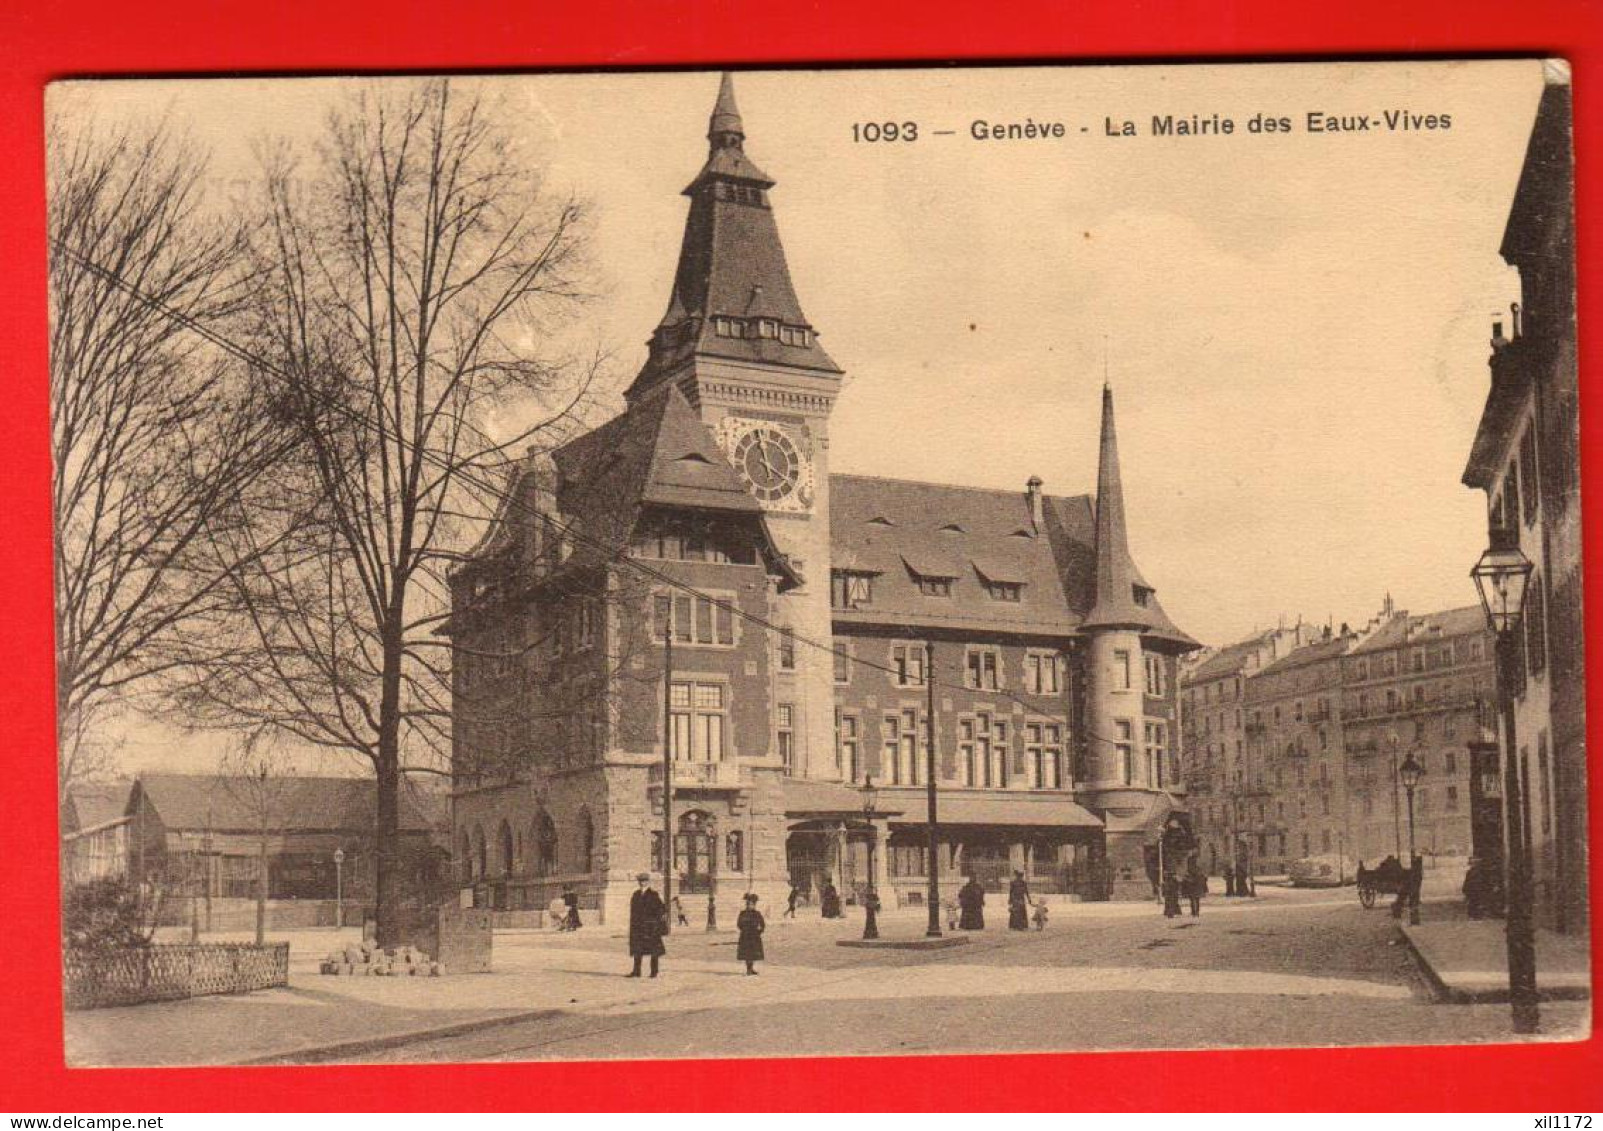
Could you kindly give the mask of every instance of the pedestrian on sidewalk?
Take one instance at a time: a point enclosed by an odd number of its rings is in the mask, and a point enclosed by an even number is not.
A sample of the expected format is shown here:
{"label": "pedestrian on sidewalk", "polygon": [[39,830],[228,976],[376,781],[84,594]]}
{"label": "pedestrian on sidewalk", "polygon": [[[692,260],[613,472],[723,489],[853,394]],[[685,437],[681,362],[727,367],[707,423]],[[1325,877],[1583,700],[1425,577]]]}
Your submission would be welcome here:
{"label": "pedestrian on sidewalk", "polygon": [[821,910],[821,917],[827,919],[843,918],[840,895],[834,885],[832,878],[826,878],[822,886],[820,894]]}
{"label": "pedestrian on sidewalk", "polygon": [[629,945],[634,967],[628,977],[640,978],[643,957],[650,956],[650,977],[655,978],[659,975],[659,959],[665,952],[663,937],[668,930],[667,909],[660,896],[650,885],[650,874],[641,871],[637,876],[638,890],[631,895],[629,929]]}
{"label": "pedestrian on sidewalk", "polygon": [[970,876],[964,886],[959,890],[958,897],[961,912],[958,927],[963,930],[984,930],[984,916],[983,911],[985,896],[984,890],[975,877]]}
{"label": "pedestrian on sidewalk", "polygon": [[1030,898],[1024,874],[1021,870],[1015,870],[1009,888],[1008,898],[1009,910],[1009,929],[1020,931],[1028,930],[1028,916],[1027,909],[1030,903]]}
{"label": "pedestrian on sidewalk", "polygon": [[577,894],[571,886],[566,886],[562,898],[565,909],[565,930],[576,931],[582,926],[579,910]]}
{"label": "pedestrian on sidewalk", "polygon": [[1184,893],[1189,902],[1191,918],[1200,918],[1200,907],[1202,898],[1207,892],[1207,877],[1194,856],[1189,862],[1187,874],[1183,885]]}
{"label": "pedestrian on sidewalk", "polygon": [[715,899],[715,894],[709,891],[708,898],[705,930],[710,933],[717,931],[717,923]]}
{"label": "pedestrian on sidewalk", "polygon": [[1234,866],[1227,862],[1223,869],[1223,875],[1226,897],[1236,897],[1238,893]]}
{"label": "pedestrian on sidewalk", "polygon": [[796,910],[799,897],[799,891],[797,886],[793,880],[790,885],[789,892],[787,898],[787,906],[783,917],[794,919],[796,914]]}
{"label": "pedestrian on sidewalk", "polygon": [[946,913],[947,928],[950,932],[958,929],[959,915],[959,906],[955,897],[948,897],[944,904]]}
{"label": "pedestrian on sidewalk", "polygon": [[745,963],[747,976],[756,975],[755,963],[765,959],[762,936],[766,926],[765,919],[756,908],[758,897],[754,892],[744,895],[745,907],[738,915],[736,923],[739,934],[736,957]]}
{"label": "pedestrian on sidewalk", "polygon": [[676,925],[681,926],[688,926],[688,921],[678,895],[677,894],[672,897],[671,903],[675,917]]}
{"label": "pedestrian on sidewalk", "polygon": [[1180,881],[1177,872],[1172,868],[1166,870],[1162,882],[1163,913],[1165,918],[1172,918],[1177,917],[1181,914],[1180,901]]}
{"label": "pedestrian on sidewalk", "polygon": [[1044,931],[1046,925],[1048,921],[1049,913],[1047,903],[1043,900],[1035,901],[1033,919],[1037,931]]}

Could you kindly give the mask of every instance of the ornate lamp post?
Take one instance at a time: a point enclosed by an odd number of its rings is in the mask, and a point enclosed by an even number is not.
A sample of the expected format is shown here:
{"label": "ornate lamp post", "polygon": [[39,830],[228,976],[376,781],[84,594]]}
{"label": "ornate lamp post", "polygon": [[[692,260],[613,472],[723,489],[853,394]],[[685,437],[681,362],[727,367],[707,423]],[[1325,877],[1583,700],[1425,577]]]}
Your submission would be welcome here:
{"label": "ornate lamp post", "polygon": [[335,925],[336,929],[343,928],[342,866],[345,858],[345,854],[342,847],[336,846],[332,856],[336,871],[336,892]]}
{"label": "ornate lamp post", "polygon": [[864,893],[865,921],[862,938],[868,940],[880,938],[877,927],[877,913],[879,902],[875,885],[877,832],[872,823],[876,811],[877,789],[872,782],[872,776],[868,775],[859,790],[862,800],[864,818],[869,827],[868,858],[868,883]]}
{"label": "ornate lamp post", "polygon": [[1529,818],[1518,757],[1514,696],[1519,644],[1518,634],[1526,589],[1533,566],[1518,548],[1517,532],[1500,528],[1491,531],[1491,545],[1471,571],[1488,623],[1497,640],[1497,684],[1503,727],[1503,774],[1506,914],[1505,919],[1513,1028],[1516,1033],[1536,1033],[1539,1027],[1533,911],[1533,884],[1526,835]]}
{"label": "ornate lamp post", "polygon": [[1424,767],[1414,758],[1412,750],[1398,768],[1398,778],[1406,793],[1408,815],[1410,886],[1410,925],[1420,925],[1419,901],[1420,864],[1416,848],[1414,806],[1415,790],[1424,772]]}

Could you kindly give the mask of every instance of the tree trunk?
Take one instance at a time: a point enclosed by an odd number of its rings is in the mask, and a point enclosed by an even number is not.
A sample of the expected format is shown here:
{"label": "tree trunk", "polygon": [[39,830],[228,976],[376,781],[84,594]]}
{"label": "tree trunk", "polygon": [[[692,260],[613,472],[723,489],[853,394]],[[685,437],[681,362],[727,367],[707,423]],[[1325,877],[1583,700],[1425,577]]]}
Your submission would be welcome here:
{"label": "tree trunk", "polygon": [[379,722],[378,756],[375,762],[377,801],[376,844],[376,929],[378,946],[387,948],[401,945],[400,898],[398,841],[400,769],[399,740],[403,651],[403,639],[398,627],[401,622],[398,615],[392,618],[384,633],[383,664]]}
{"label": "tree trunk", "polygon": [[267,839],[265,831],[259,842],[256,911],[255,926],[255,944],[260,947],[265,944],[265,932],[268,890],[268,850]]}

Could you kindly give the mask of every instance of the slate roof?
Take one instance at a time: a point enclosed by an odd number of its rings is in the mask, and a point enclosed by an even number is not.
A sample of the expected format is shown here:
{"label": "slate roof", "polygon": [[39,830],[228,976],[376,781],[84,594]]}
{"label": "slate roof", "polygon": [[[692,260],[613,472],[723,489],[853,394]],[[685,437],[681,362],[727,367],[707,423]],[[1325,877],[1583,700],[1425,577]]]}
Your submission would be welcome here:
{"label": "slate roof", "polygon": [[1368,653],[1464,635],[1487,633],[1485,614],[1478,604],[1416,616],[1400,613],[1365,637],[1353,650],[1354,654]]}
{"label": "slate roof", "polygon": [[132,781],[120,781],[112,783],[74,786],[69,792],[64,814],[62,833],[67,834],[105,826],[125,818]]}
{"label": "slate roof", "polygon": [[1095,603],[1084,619],[1087,626],[1151,628],[1156,624],[1151,607],[1137,604],[1134,595],[1135,588],[1149,589],[1129,553],[1122,489],[1122,479],[1117,448],[1112,389],[1105,385],[1103,391],[1096,510],[1096,552]]}
{"label": "slate roof", "polygon": [[[837,623],[962,628],[984,631],[1060,635],[1076,633],[1092,600],[1094,580],[1094,509],[1090,496],[1043,496],[1043,530],[1035,530],[1026,493],[862,476],[839,474],[830,476],[832,569],[874,573],[872,603],[856,610],[833,610]],[[1195,646],[1153,600],[1144,611],[1153,620],[1150,635],[1177,645]],[[994,601],[984,593],[983,579],[1023,583],[1021,602]],[[918,575],[954,578],[950,597],[928,597],[919,592]]]}
{"label": "slate roof", "polygon": [[1184,675],[1182,682],[1187,685],[1201,684],[1240,673],[1246,667],[1252,656],[1264,643],[1271,634],[1264,631],[1244,641],[1222,647]]}
{"label": "slate roof", "polygon": [[[142,774],[136,784],[162,822],[169,830],[253,831],[260,821],[244,785],[231,789],[230,782],[217,775]],[[281,779],[271,805],[283,816],[277,831],[371,831],[375,825],[377,800],[376,782],[370,778],[295,776]],[[403,788],[399,800],[399,824],[402,832],[428,832],[431,824],[412,799],[408,790]]]}
{"label": "slate roof", "polygon": [[714,189],[718,181],[754,186],[764,193],[775,183],[749,160],[743,149],[744,130],[734,105],[732,79],[725,73],[709,126],[710,149],[707,161],[685,192],[691,199],[669,304],[653,338],[650,355],[626,395],[633,397],[694,356],[772,363],[792,368],[813,369],[832,376],[842,372],[811,333],[806,345],[787,344],[777,338],[727,337],[716,334],[712,317],[771,318],[790,326],[812,329],[794,290],[773,210],[766,204],[721,197]]}
{"label": "slate roof", "polygon": [[1337,635],[1328,641],[1321,641],[1295,649],[1280,659],[1260,669],[1257,675],[1262,676],[1294,669],[1341,656],[1353,647],[1353,637]]}

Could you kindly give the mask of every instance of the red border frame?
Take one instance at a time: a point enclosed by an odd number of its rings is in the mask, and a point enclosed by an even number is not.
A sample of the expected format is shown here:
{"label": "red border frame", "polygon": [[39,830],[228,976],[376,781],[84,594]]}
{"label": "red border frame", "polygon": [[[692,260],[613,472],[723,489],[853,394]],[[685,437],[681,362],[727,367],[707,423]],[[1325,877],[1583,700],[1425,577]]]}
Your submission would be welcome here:
{"label": "red border frame", "polygon": [[[667,5],[592,0],[586,3],[437,2],[172,0],[162,5],[97,0],[51,5],[15,0],[0,13],[0,152],[8,157],[0,188],[0,351],[7,380],[0,415],[0,623],[13,645],[0,695],[9,760],[0,799],[0,883],[8,913],[0,972],[0,1111],[436,1110],[605,1108],[738,1110],[1063,1108],[1073,1110],[1331,1110],[1349,1106],[1402,1110],[1588,1111],[1603,1107],[1603,1056],[1599,1039],[1567,1045],[821,1060],[726,1062],[69,1071],[63,1064],[56,937],[46,363],[42,87],[51,78],[89,74],[397,70],[1032,59],[1277,58],[1526,53],[1565,55],[1575,67],[1581,321],[1589,342],[1603,324],[1603,189],[1587,139],[1603,136],[1603,51],[1598,0],[1532,0],[1483,8],[1460,0],[1359,0],[1316,6],[1265,0],[1210,5],[1196,0],[1030,0],[1005,7],[939,2],[879,7],[862,0],[814,0],[766,9],[732,0]],[[1600,413],[1592,398],[1603,386],[1583,370],[1584,492],[1603,498]],[[1603,628],[1603,547],[1590,520],[1586,538],[1589,628]],[[1592,774],[1592,844],[1603,843],[1603,773]],[[1603,907],[1603,876],[1593,867],[1593,907]],[[1601,680],[1589,697],[1594,718],[1603,718]]]}

